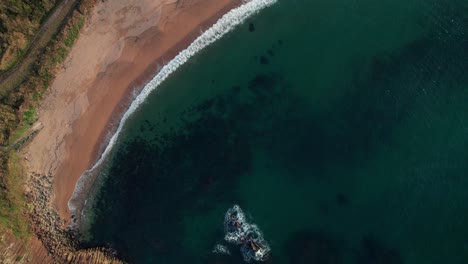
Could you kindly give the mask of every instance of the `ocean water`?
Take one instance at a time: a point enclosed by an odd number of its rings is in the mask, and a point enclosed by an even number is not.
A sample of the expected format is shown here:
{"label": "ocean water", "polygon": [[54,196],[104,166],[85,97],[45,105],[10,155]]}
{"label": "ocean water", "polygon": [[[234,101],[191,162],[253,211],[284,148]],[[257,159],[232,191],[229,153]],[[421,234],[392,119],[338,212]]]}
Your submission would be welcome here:
{"label": "ocean water", "polygon": [[[280,0],[195,56],[167,79],[128,120],[102,173],[101,185],[89,208],[86,244],[111,246],[121,258],[133,263],[244,263],[240,246],[225,240],[225,212],[238,204],[250,222],[256,224],[271,249],[266,263],[316,263],[333,264],[468,263],[468,0]],[[224,249],[226,253],[213,252],[216,247]]]}

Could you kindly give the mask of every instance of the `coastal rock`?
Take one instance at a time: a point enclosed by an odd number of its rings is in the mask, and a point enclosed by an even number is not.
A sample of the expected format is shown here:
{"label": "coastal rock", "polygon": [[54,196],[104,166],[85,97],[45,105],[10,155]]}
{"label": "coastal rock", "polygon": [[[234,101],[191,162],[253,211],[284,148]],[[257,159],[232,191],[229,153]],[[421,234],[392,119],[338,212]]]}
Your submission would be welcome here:
{"label": "coastal rock", "polygon": [[[75,236],[71,230],[66,227],[66,225],[57,212],[51,205],[50,197],[52,197],[53,185],[53,177],[49,175],[32,174],[27,184],[30,191],[27,196],[34,207],[30,215],[33,230],[37,237],[39,245],[45,248],[42,260],[36,262],[37,256],[27,262],[34,263],[106,263],[113,264],[122,262],[113,256],[112,252],[108,249],[104,248],[97,248],[81,249],[79,243],[73,239]],[[24,246],[24,243],[19,244]]]}

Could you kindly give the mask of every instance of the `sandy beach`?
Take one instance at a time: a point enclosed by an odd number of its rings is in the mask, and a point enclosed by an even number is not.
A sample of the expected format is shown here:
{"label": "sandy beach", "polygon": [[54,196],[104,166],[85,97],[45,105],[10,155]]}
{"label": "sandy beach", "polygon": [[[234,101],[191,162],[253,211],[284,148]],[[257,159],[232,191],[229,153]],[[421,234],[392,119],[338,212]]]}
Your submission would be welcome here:
{"label": "sandy beach", "polygon": [[46,95],[38,111],[40,121],[44,127],[25,150],[29,173],[52,175],[54,190],[53,204],[63,219],[68,222],[70,217],[67,204],[73,192],[77,180],[85,170],[91,167],[98,157],[105,141],[107,139],[136,92],[153,76],[159,67],[172,58],[183,49],[205,29],[209,27],[226,12],[242,3],[238,0],[112,0],[98,3],[71,52]]}

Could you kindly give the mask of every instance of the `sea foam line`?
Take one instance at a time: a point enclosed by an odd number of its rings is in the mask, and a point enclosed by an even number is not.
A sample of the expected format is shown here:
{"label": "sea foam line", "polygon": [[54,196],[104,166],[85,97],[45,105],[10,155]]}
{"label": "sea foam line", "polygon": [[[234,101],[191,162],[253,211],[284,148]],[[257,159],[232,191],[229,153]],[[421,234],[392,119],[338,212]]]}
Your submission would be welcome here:
{"label": "sea foam line", "polygon": [[204,32],[189,45],[186,49],[182,51],[159,71],[155,76],[142,90],[132,103],[123,116],[116,131],[113,135],[104,151],[98,160],[90,170],[85,171],[76,184],[74,192],[68,203],[71,215],[73,216],[72,227],[79,223],[81,218],[82,210],[87,193],[93,185],[96,179],[97,175],[91,173],[99,168],[105,160],[116,143],[121,131],[127,120],[142,104],[149,95],[169,76],[182,65],[187,62],[190,58],[231,31],[237,26],[241,24],[248,18],[257,13],[261,10],[277,2],[277,0],[251,0],[249,1],[244,1],[244,4],[230,11],[223,16],[210,28]]}

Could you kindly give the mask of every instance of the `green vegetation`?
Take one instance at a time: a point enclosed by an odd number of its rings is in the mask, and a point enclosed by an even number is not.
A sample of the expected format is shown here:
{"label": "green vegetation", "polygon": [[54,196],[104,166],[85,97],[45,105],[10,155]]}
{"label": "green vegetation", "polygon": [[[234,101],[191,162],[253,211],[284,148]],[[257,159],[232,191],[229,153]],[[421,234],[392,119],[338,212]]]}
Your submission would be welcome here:
{"label": "green vegetation", "polygon": [[5,146],[12,143],[16,140],[34,123],[35,119],[36,106],[43,94],[50,84],[56,72],[58,66],[64,61],[84,24],[85,19],[83,14],[75,12],[63,29],[49,45],[34,66],[33,70],[21,84],[15,89],[0,99],[0,144]]}
{"label": "green vegetation", "polygon": [[8,177],[1,177],[0,180],[0,225],[0,229],[10,229],[18,237],[22,239],[26,239],[30,237],[30,230],[27,217],[24,216],[28,209],[28,205],[25,198],[23,188],[24,184],[23,169],[21,165],[20,159],[15,151],[9,151],[11,152],[1,154],[8,156],[8,161],[1,167],[5,166],[8,172]]}
{"label": "green vegetation", "polygon": [[20,125],[18,129],[16,129],[13,133],[11,137],[10,135],[9,142],[9,146],[10,146],[19,139],[20,139],[21,135],[22,137],[26,131],[27,131],[31,128],[31,124],[26,123],[21,125]]}
{"label": "green vegetation", "polygon": [[[7,63],[15,60],[14,57],[13,47],[25,47],[27,42],[31,41],[30,47],[18,62],[6,72],[0,75],[0,98],[5,97],[24,82],[28,78],[32,72],[37,70],[37,63],[41,58],[44,51],[49,46],[51,41],[56,35],[60,33],[65,23],[71,16],[76,16],[73,13],[80,0],[59,1],[57,0],[23,0],[14,2],[31,2],[52,1],[58,3],[55,9],[49,11],[50,15],[46,18],[45,12],[42,21],[44,22],[39,29],[35,27],[29,27],[23,28],[23,30],[35,32],[35,37],[27,38],[19,44],[15,44],[14,40],[19,40],[22,35],[12,29],[5,34],[10,37],[15,36],[12,41],[3,41],[8,44],[3,54],[0,62],[0,69],[6,70],[6,68],[2,67],[1,62]],[[11,22],[20,19],[25,20],[24,16],[29,15],[26,11],[15,14],[16,16],[11,18],[7,16],[5,21]],[[23,49],[21,48],[15,48],[16,51]],[[24,6],[22,3],[18,5]]]}
{"label": "green vegetation", "polygon": [[[4,120],[9,121],[11,125],[3,124],[3,134],[0,138],[0,144],[4,144],[7,142],[1,140],[2,139],[8,138],[7,145],[10,145],[17,141],[34,124],[36,117],[36,104],[38,104],[41,97],[52,81],[55,69],[64,61],[78,35],[80,30],[84,24],[84,16],[79,15],[76,17],[72,17],[69,23],[53,43],[46,51],[38,64],[37,70],[19,87],[21,92],[19,94],[15,93],[10,94],[9,98],[11,102],[21,101],[22,103],[16,114],[21,116],[16,118],[11,115],[9,119]],[[14,112],[14,107],[18,105],[14,105],[8,109],[10,113]],[[23,110],[27,104],[29,106],[28,110]],[[2,124],[2,118],[0,112],[0,124]],[[18,95],[22,96],[19,98],[12,98]],[[7,128],[13,128],[8,131]]]}
{"label": "green vegetation", "polygon": [[30,129],[34,123],[36,119],[36,109],[34,106],[30,106],[29,110],[23,113],[23,121],[10,137],[8,143],[9,147],[10,146],[15,142],[22,136],[24,135],[24,133]]}
{"label": "green vegetation", "polygon": [[0,1],[0,70],[6,71],[12,68],[22,57],[28,47],[28,43],[30,43],[42,22],[52,9],[57,3],[57,0],[31,0],[27,1],[13,0],[7,0],[3,1]]}
{"label": "green vegetation", "polygon": [[[56,52],[54,57],[52,58],[52,62],[55,64],[62,64],[68,54],[70,48],[71,48],[75,41],[78,36],[81,29],[84,24],[84,18],[82,15],[75,23],[71,25],[67,33],[63,42],[64,45],[60,45],[60,46]],[[42,76],[45,78],[50,79],[50,75],[46,75],[48,76]]]}
{"label": "green vegetation", "polygon": [[[31,209],[31,205],[27,203],[23,190],[25,177],[20,158],[16,150],[31,136],[26,134],[36,121],[36,110],[42,96],[51,83],[57,71],[58,67],[66,58],[79,33],[85,22],[85,15],[94,4],[94,0],[74,0],[65,2],[53,23],[44,26],[47,16],[59,0],[6,0],[0,2],[0,232],[6,230],[12,230],[17,237],[24,239],[30,238],[31,230],[29,226],[28,213]],[[74,9],[79,2],[78,11]],[[43,24],[39,32],[40,23]],[[31,42],[28,52],[28,46]]]}
{"label": "green vegetation", "polygon": [[4,71],[7,71],[11,69],[18,61],[22,59],[26,51],[29,47],[29,45],[28,45],[22,49],[17,50],[16,52],[16,56],[10,61],[8,63]]}
{"label": "green vegetation", "polygon": [[35,117],[36,109],[35,107],[31,106],[28,111],[25,112],[23,116],[23,121],[28,124],[32,125],[34,121]]}
{"label": "green vegetation", "polygon": [[65,36],[64,43],[66,46],[70,48],[74,43],[79,34],[81,29],[84,24],[84,20],[85,21],[83,16],[80,16],[75,24],[72,24],[67,35]]}

